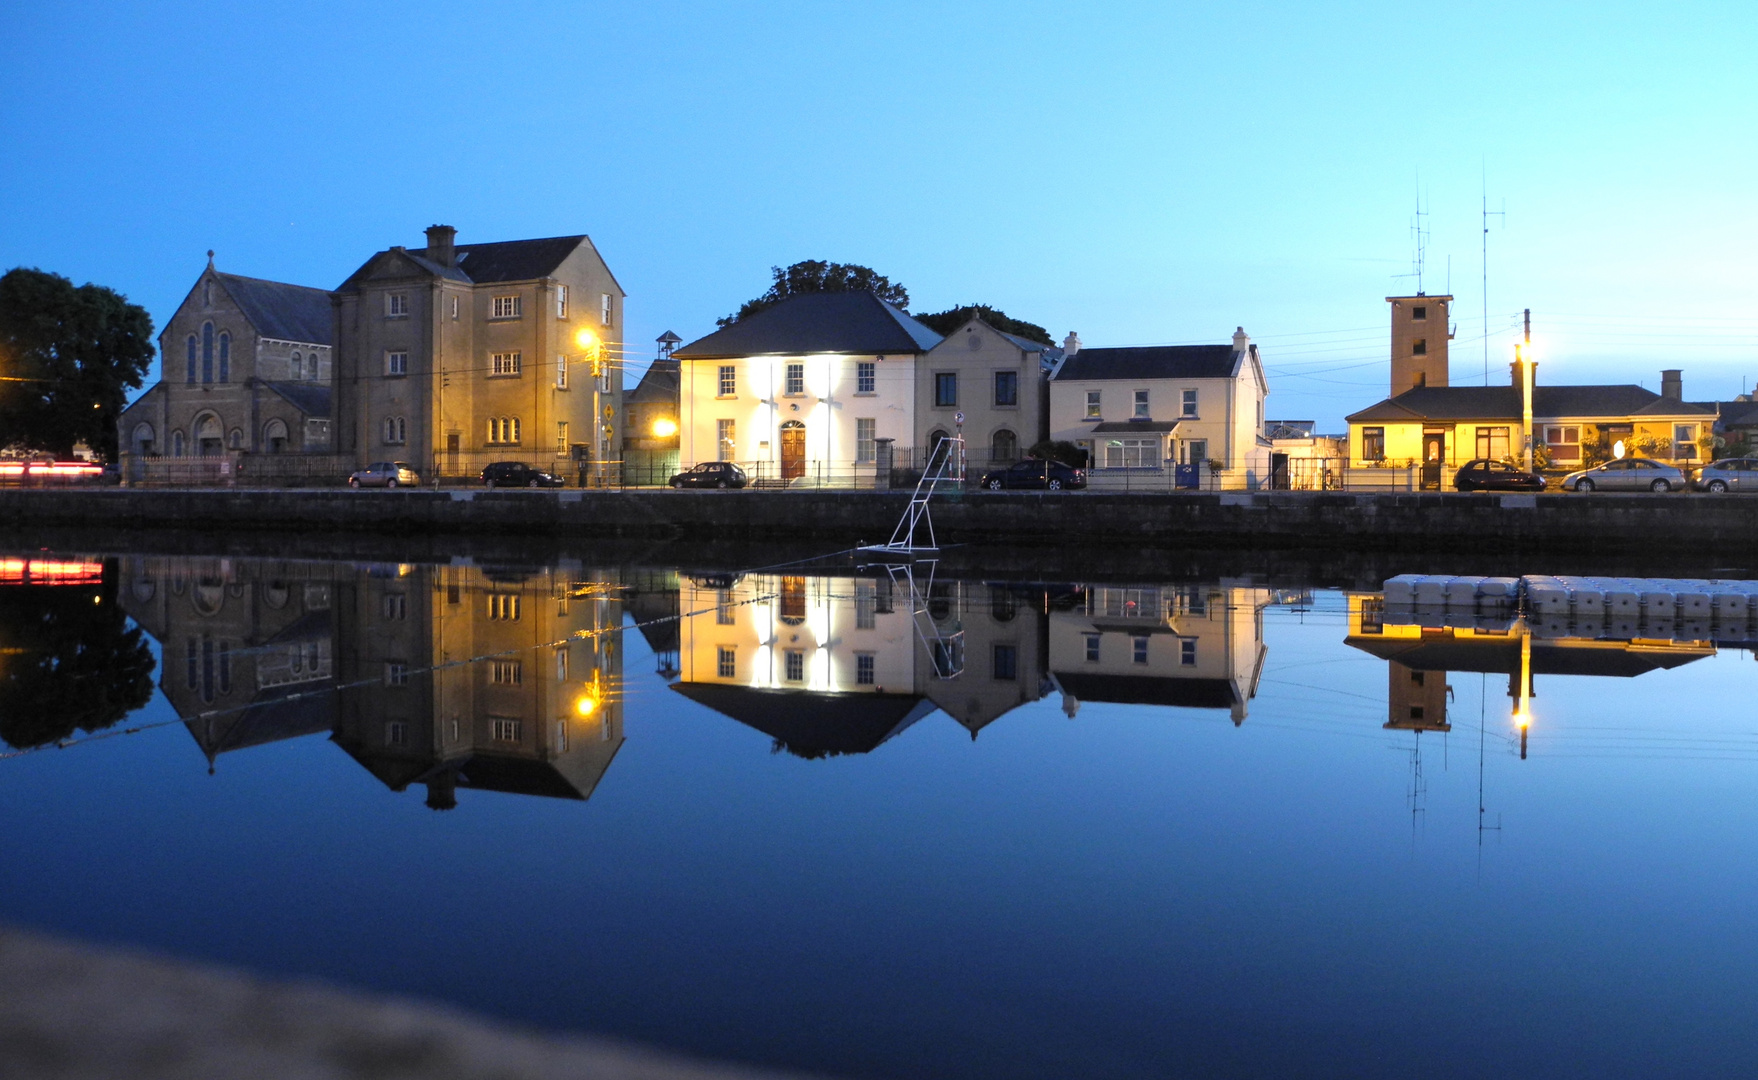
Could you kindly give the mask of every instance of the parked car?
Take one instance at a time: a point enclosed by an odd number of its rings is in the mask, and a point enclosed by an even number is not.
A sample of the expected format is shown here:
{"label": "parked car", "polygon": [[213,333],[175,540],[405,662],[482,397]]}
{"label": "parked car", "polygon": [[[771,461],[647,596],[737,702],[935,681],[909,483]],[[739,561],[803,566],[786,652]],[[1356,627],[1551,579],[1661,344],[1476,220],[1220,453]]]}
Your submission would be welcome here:
{"label": "parked car", "polygon": [[1643,458],[1626,458],[1569,474],[1562,482],[1562,487],[1567,490],[1586,492],[1597,490],[1646,491],[1664,492],[1686,489],[1690,479],[1682,469],[1661,462]]}
{"label": "parked car", "polygon": [[1027,459],[1013,464],[1004,469],[989,471],[980,476],[979,486],[989,490],[1020,489],[1053,490],[1086,488],[1086,471],[1071,467],[1061,462]]}
{"label": "parked car", "polygon": [[1742,491],[1758,491],[1758,458],[1733,458],[1718,460],[1702,467],[1694,478],[1694,486],[1697,490],[1715,492]]}
{"label": "parked car", "polygon": [[689,487],[706,488],[744,488],[747,483],[747,476],[741,468],[732,462],[702,462],[689,470],[673,475],[668,482],[674,489]]}
{"label": "parked car", "polygon": [[488,488],[503,487],[566,487],[565,480],[553,474],[518,461],[503,461],[489,464],[482,470],[481,479]]}
{"label": "parked car", "polygon": [[376,486],[390,488],[402,486],[417,486],[420,482],[419,476],[406,462],[375,462],[369,464],[366,468],[353,472],[348,479],[349,486],[356,488]]}
{"label": "parked car", "polygon": [[1507,463],[1488,459],[1476,459],[1468,462],[1457,471],[1454,480],[1456,489],[1460,491],[1542,491],[1545,486],[1545,479],[1537,473],[1525,471]]}

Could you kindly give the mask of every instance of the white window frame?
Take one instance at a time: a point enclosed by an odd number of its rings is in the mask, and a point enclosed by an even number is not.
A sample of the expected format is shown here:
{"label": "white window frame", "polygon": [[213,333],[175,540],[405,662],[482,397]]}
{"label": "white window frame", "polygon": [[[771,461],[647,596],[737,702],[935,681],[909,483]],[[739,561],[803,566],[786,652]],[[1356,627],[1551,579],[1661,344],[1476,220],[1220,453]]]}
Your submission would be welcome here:
{"label": "white window frame", "polygon": [[556,375],[555,386],[557,390],[565,391],[569,389],[567,359],[565,355],[558,355],[556,359]]}
{"label": "white window frame", "polygon": [[717,373],[717,397],[722,398],[737,397],[737,365],[719,365]]}
{"label": "white window frame", "polygon": [[803,396],[805,392],[805,364],[801,362],[791,362],[784,365],[784,396]]}
{"label": "white window frame", "polygon": [[1199,397],[1197,388],[1183,388],[1180,395],[1181,405],[1180,417],[1186,419],[1199,417]]}
{"label": "white window frame", "polygon": [[1105,468],[1157,468],[1161,467],[1160,454],[1160,442],[1159,437],[1112,438],[1105,441]]}
{"label": "white window frame", "polygon": [[402,445],[407,443],[407,431],[406,418],[399,416],[390,416],[384,418],[382,425],[382,442],[386,445]]}
{"label": "white window frame", "polygon": [[1132,418],[1139,419],[1145,419],[1150,417],[1149,391],[1145,389],[1137,389],[1133,391],[1132,404]]}
{"label": "white window frame", "polygon": [[564,457],[568,454],[569,440],[569,421],[556,421],[557,447],[556,452],[558,457]]}
{"label": "white window frame", "polygon": [[519,351],[490,353],[490,377],[522,377],[522,355]]}
{"label": "white window frame", "polygon": [[556,289],[556,317],[563,320],[567,319],[568,287],[564,284],[559,284]]}
{"label": "white window frame", "polygon": [[856,418],[856,461],[863,464],[876,462],[876,418]]}
{"label": "white window frame", "polygon": [[491,621],[519,621],[522,613],[522,598],[520,593],[500,592],[491,592],[486,594],[486,604],[487,618]]}
{"label": "white window frame", "polygon": [[856,361],[856,394],[876,394],[876,371],[877,363],[873,361]]}
{"label": "white window frame", "polygon": [[408,373],[408,352],[402,350],[386,351],[385,358],[385,373],[387,377],[405,377]]}
{"label": "white window frame", "polygon": [[1102,419],[1102,390],[1087,390],[1086,395],[1085,419]]}
{"label": "white window frame", "polygon": [[518,445],[521,440],[521,423],[519,417],[489,417],[488,442],[492,445]]}
{"label": "white window frame", "polygon": [[522,297],[518,294],[495,296],[491,299],[490,319],[517,319],[522,317]]}
{"label": "white window frame", "polygon": [[519,743],[522,739],[522,721],[518,718],[495,716],[490,716],[490,723],[491,735],[494,741],[505,743]]}
{"label": "white window frame", "polygon": [[491,683],[495,685],[510,686],[519,686],[523,684],[523,666],[521,660],[493,660],[491,664]]}
{"label": "white window frame", "polygon": [[732,419],[717,419],[717,438],[716,442],[718,455],[717,461],[735,461],[733,455],[736,449],[736,421]]}
{"label": "white window frame", "polygon": [[387,293],[386,298],[386,306],[385,313],[387,318],[404,318],[409,315],[407,294],[401,293]]}
{"label": "white window frame", "polygon": [[614,311],[613,295],[608,293],[601,293],[601,326],[612,327]]}

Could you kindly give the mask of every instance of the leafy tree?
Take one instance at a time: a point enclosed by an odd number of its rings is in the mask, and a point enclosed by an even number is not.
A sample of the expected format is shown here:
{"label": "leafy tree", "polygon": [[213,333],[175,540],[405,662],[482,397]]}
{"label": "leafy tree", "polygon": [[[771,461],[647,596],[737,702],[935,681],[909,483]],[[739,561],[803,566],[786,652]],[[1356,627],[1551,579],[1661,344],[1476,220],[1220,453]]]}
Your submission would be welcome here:
{"label": "leafy tree", "polygon": [[76,730],[95,731],[109,727],[150,701],[155,661],[138,627],[131,628],[116,601],[113,571],[95,595],[91,589],[67,586],[0,586],[0,738],[17,749],[45,745],[70,737]]}
{"label": "leafy tree", "polygon": [[870,291],[881,299],[901,308],[908,308],[909,298],[906,288],[864,266],[808,260],[796,263],[786,268],[772,267],[773,282],[769,290],[761,296],[747,302],[734,314],[717,320],[717,326],[725,327],[764,310],[792,296],[801,294]]}
{"label": "leafy tree", "polygon": [[67,456],[82,441],[112,461],[117,453],[117,428],[127,391],[140,386],[154,356],[152,320],[146,311],[111,289],[92,284],[76,286],[65,277],[35,269],[17,268],[0,277],[0,378],[0,431],[8,444]]}
{"label": "leafy tree", "polygon": [[1011,318],[999,310],[986,305],[968,304],[954,307],[942,312],[912,315],[915,319],[943,336],[951,333],[973,316],[979,317],[994,329],[1046,345],[1054,345],[1053,339],[1045,328],[1028,322]]}
{"label": "leafy tree", "polygon": [[1071,441],[1065,440],[1046,440],[1033,445],[1027,452],[1029,457],[1035,459],[1060,462],[1073,468],[1086,468],[1088,452]]}

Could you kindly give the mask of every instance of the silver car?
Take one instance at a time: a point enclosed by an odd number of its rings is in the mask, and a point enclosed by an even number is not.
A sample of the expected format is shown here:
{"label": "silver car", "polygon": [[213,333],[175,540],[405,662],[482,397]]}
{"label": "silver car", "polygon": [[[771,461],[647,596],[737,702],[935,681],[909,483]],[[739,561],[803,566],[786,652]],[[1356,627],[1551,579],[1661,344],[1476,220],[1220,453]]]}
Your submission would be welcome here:
{"label": "silver car", "polygon": [[1697,490],[1714,492],[1743,491],[1758,491],[1758,458],[1733,458],[1714,461],[1698,470],[1694,485]]}
{"label": "silver car", "polygon": [[1686,489],[1689,484],[1689,478],[1684,471],[1671,465],[1645,458],[1625,458],[1569,474],[1563,480],[1561,486],[1566,490],[1585,492],[1600,490],[1667,492]]}
{"label": "silver car", "polygon": [[369,464],[366,468],[353,472],[348,479],[349,486],[355,488],[379,486],[390,488],[402,486],[416,486],[420,483],[418,474],[405,462],[375,462]]}

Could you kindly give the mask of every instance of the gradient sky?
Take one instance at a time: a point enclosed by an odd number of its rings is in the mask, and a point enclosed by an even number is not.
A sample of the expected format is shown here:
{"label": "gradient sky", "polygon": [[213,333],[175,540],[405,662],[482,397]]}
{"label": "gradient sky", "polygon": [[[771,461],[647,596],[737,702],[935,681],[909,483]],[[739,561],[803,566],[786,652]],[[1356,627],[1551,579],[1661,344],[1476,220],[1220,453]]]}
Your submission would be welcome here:
{"label": "gradient sky", "polygon": [[692,340],[767,285],[769,267],[808,258],[864,263],[908,286],[915,311],[980,301],[1095,345],[1223,341],[1242,324],[1265,349],[1273,417],[1313,418],[1329,429],[1386,393],[1387,295],[1413,291],[1411,221],[1419,191],[1430,214],[1426,291],[1456,294],[1455,384],[1484,379],[1480,191],[1507,217],[1491,221],[1488,301],[1492,381],[1503,381],[1520,308],[1532,308],[1542,382],[1642,382],[1655,389],[1661,367],[1683,367],[1687,398],[1731,397],[1758,376],[1754,110],[1758,97],[1758,6],[1746,2],[1528,3],[1431,6],[1373,2],[1180,4],[586,4],[9,4],[0,45],[0,267],[35,266],[120,289],[164,323],[215,248],[224,271],[332,288],[376,249],[421,245],[426,224],[455,224],[461,243],[589,232],[626,289],[632,376],[666,328]]}

